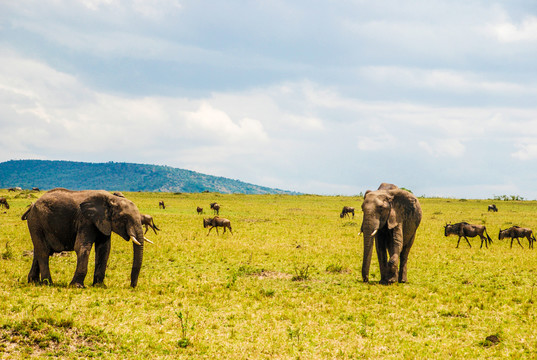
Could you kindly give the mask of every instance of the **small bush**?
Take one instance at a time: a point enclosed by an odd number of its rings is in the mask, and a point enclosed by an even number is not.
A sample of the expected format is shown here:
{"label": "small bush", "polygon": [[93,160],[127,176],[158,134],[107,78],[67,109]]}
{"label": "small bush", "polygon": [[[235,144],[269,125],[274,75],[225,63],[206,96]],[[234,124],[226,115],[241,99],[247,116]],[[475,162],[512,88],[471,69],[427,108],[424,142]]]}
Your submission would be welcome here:
{"label": "small bush", "polygon": [[294,281],[304,281],[309,279],[309,271],[310,265],[307,265],[301,268],[295,267],[295,274],[292,278],[291,280]]}

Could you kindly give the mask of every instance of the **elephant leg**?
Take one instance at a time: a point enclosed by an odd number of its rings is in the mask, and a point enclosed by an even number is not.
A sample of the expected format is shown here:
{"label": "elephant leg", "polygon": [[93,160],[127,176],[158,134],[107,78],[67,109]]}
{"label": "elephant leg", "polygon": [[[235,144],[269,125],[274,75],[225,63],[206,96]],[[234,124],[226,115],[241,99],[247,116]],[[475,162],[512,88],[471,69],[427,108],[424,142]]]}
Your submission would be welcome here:
{"label": "elephant leg", "polygon": [[75,244],[75,251],[77,255],[77,264],[74,276],[70,284],[72,286],[80,287],[84,287],[84,281],[87,274],[89,256],[92,248],[92,243],[85,243],[81,244],[78,240]]}
{"label": "elephant leg", "polygon": [[39,264],[37,258],[34,253],[34,255],[32,265],[30,271],[28,275],[28,283],[39,283],[40,279],[40,275]]}
{"label": "elephant leg", "polygon": [[39,256],[38,259],[39,270],[41,274],[41,283],[48,285],[52,285],[52,280],[50,272],[49,263],[49,257],[50,256],[47,255],[43,256]]}
{"label": "elephant leg", "polygon": [[388,284],[388,267],[387,260],[388,262],[387,251],[387,240],[384,235],[384,234],[378,233],[375,242],[380,271],[381,275],[380,284]]}
{"label": "elephant leg", "polygon": [[407,281],[407,262],[409,253],[415,239],[415,233],[410,240],[404,245],[400,255],[399,276],[398,281],[401,283],[406,283]]}
{"label": "elephant leg", "polygon": [[107,264],[109,257],[111,245],[110,236],[106,241],[97,243],[95,245],[95,265],[93,285],[99,285],[99,284],[104,286],[104,281]]}
{"label": "elephant leg", "polygon": [[29,229],[32,241],[34,248],[33,260],[31,269],[28,275],[28,282],[38,282],[40,281],[45,284],[52,284],[52,280],[49,267],[49,256],[51,253],[49,248],[47,244],[45,236],[41,229]]}
{"label": "elephant leg", "polygon": [[402,251],[403,247],[403,235],[401,227],[397,227],[392,230],[385,230],[386,232],[384,236],[385,241],[385,245],[388,251],[389,258],[386,264],[386,279],[388,283],[393,283],[398,280],[397,275],[397,271],[400,260],[400,255]]}

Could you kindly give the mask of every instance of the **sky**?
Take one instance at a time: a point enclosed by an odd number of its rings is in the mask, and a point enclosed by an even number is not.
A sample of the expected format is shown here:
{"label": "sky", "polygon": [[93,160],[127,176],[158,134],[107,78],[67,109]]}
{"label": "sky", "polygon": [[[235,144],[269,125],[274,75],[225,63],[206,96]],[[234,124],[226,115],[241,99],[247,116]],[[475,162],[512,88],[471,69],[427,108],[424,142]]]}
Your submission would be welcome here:
{"label": "sky", "polygon": [[431,0],[250,1],[182,0],[0,0],[0,161],[31,159],[106,162],[110,161],[165,165],[287,190],[324,195],[355,195],[386,182],[410,189],[415,195],[461,198],[491,198],[502,195],[516,195],[537,200],[537,2],[530,0],[489,1]]}

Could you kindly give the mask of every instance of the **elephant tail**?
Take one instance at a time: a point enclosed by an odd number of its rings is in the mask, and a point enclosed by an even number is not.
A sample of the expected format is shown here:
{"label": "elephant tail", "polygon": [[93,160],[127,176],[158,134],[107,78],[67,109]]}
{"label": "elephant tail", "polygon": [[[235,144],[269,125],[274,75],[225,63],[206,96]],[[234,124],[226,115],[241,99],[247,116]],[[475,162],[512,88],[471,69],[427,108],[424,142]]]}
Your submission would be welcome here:
{"label": "elephant tail", "polygon": [[28,215],[32,209],[34,204],[32,202],[28,207],[28,208],[25,212],[21,217],[21,221],[22,219],[23,221],[27,220]]}

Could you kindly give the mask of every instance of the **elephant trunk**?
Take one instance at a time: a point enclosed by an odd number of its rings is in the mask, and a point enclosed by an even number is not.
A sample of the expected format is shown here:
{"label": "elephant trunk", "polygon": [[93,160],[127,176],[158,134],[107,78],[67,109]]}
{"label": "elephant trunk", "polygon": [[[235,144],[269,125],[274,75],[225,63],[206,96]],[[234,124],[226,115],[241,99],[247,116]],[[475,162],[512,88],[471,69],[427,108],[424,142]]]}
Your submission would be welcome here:
{"label": "elephant trunk", "polygon": [[143,258],[144,243],[144,239],[143,232],[139,232],[138,239],[140,246],[133,241],[133,263],[131,273],[131,287],[135,288],[137,284],[139,275],[141,269]]}
{"label": "elephant trunk", "polygon": [[[378,229],[378,224],[364,224],[364,222],[362,226],[364,241],[363,263],[362,266],[362,276],[363,282],[369,282],[369,272],[376,233],[377,233]],[[365,221],[365,215],[364,218]]]}

